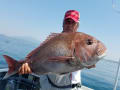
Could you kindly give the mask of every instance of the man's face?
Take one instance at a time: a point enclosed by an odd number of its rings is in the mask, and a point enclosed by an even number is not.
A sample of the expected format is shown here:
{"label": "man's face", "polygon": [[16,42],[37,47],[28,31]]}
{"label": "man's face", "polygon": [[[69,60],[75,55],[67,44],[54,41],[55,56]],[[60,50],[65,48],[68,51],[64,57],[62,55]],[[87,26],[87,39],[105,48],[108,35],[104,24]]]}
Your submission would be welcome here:
{"label": "man's face", "polygon": [[69,32],[76,32],[77,28],[78,28],[77,25],[77,24],[74,20],[70,19],[66,19],[64,22],[63,27],[64,31]]}

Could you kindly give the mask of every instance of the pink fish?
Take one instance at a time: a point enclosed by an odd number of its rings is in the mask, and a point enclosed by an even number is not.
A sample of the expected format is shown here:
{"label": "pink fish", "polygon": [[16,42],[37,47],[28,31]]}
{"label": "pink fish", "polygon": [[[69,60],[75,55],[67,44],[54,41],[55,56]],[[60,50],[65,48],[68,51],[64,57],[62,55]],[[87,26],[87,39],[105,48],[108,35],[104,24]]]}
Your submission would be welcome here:
{"label": "pink fish", "polygon": [[63,74],[71,72],[82,69],[88,67],[92,65],[95,65],[98,61],[104,57],[106,52],[106,48],[102,42],[91,36],[87,34],[80,32],[76,32],[74,33],[68,33],[52,34],[37,48],[31,52],[26,56],[24,60],[17,61],[9,56],[5,55],[3,55],[8,64],[9,69],[7,73],[4,78],[6,78],[16,73],[18,73],[18,71],[22,64],[27,62],[31,69],[33,74],[39,75],[44,74],[52,73],[59,74]]}

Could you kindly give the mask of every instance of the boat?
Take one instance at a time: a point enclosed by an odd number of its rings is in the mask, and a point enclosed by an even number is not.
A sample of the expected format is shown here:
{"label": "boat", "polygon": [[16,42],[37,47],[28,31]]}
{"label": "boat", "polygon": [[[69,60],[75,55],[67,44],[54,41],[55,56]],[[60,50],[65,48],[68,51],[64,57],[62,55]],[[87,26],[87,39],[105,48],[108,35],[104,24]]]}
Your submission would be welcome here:
{"label": "boat", "polygon": [[[41,86],[40,85],[40,78],[34,75],[29,74],[21,75],[16,74],[12,76],[7,79],[3,79],[3,78],[7,72],[8,70],[8,68],[1,68],[0,71],[0,90],[40,90]],[[82,85],[81,90],[95,90],[93,89],[92,89]],[[47,85],[46,86],[47,88]]]}

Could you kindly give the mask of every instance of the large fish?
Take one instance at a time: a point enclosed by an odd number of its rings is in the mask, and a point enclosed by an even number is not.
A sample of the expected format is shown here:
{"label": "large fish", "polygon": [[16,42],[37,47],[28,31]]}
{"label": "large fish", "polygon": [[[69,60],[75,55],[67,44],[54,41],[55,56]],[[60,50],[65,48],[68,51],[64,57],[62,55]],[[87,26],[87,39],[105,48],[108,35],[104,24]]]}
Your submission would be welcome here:
{"label": "large fish", "polygon": [[3,55],[8,64],[9,69],[5,77],[3,78],[6,78],[18,72],[18,70],[21,66],[23,63],[27,62],[31,69],[34,74],[38,75],[52,73],[59,74],[63,74],[71,72],[82,69],[89,66],[94,65],[103,57],[104,57],[106,50],[106,48],[103,43],[98,40],[95,38],[87,34],[81,32],[78,32],[74,33],[64,33],[52,34],[37,48],[28,54],[25,59],[21,61],[17,61],[14,59],[6,55]]}

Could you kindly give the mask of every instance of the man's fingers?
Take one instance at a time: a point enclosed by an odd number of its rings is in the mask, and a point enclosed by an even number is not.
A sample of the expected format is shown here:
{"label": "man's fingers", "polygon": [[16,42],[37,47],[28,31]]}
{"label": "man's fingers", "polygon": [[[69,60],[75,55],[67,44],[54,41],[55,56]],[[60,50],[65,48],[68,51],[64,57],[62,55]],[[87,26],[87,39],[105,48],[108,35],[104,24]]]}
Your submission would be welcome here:
{"label": "man's fingers", "polygon": [[24,74],[25,74],[25,64],[23,64],[21,70],[22,68],[21,73]]}
{"label": "man's fingers", "polygon": [[22,74],[27,74],[31,73],[31,70],[27,62],[26,64],[25,62],[24,67],[24,73]]}
{"label": "man's fingers", "polygon": [[24,63],[19,69],[19,74],[27,74],[32,73],[32,72],[28,64],[29,63]]}
{"label": "man's fingers", "polygon": [[27,62],[27,73],[31,73],[31,70]]}
{"label": "man's fingers", "polygon": [[30,71],[29,65],[27,68],[27,73],[31,72]]}
{"label": "man's fingers", "polygon": [[28,72],[28,63],[25,63],[24,66],[24,74],[27,74]]}

